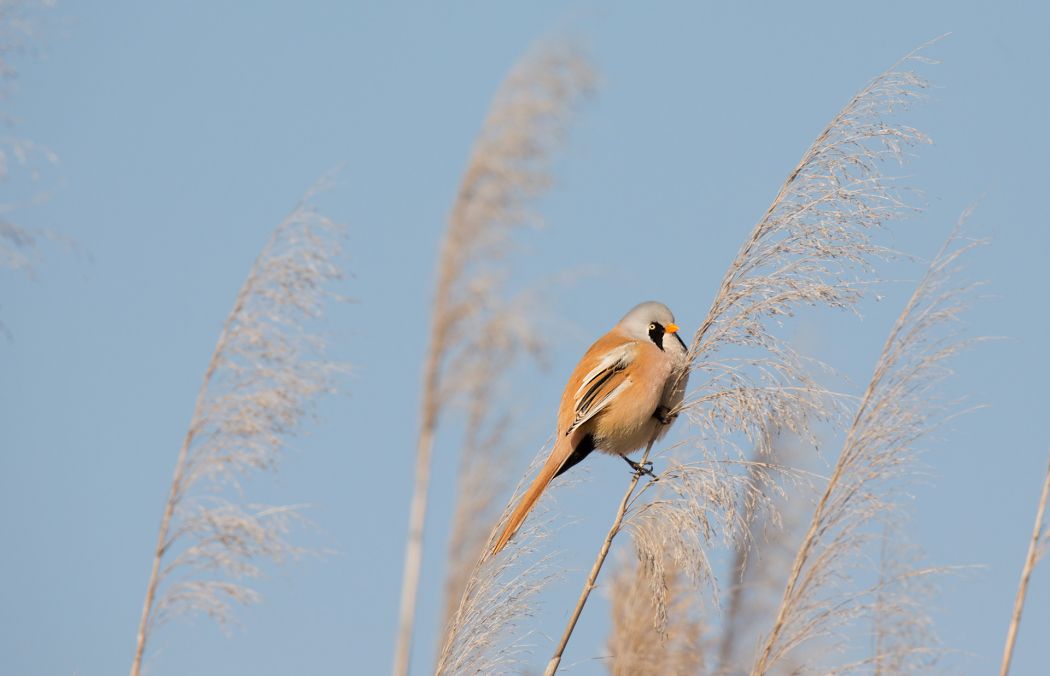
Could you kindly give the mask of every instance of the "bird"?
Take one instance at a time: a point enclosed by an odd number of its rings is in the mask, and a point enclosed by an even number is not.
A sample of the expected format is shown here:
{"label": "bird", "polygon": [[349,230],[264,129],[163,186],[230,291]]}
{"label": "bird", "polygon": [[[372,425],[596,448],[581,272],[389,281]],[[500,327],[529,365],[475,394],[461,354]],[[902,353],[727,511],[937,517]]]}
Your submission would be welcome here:
{"label": "bird", "polygon": [[679,329],[669,308],[661,302],[648,301],[635,306],[609,331],[590,346],[571,374],[565,387],[558,412],[556,438],[550,455],[512,513],[492,549],[492,555],[498,554],[518,530],[550,482],[581,461],[594,450],[622,456],[634,471],[651,473],[650,469],[633,462],[627,455],[667,433],[684,398],[688,349],[678,333]]}

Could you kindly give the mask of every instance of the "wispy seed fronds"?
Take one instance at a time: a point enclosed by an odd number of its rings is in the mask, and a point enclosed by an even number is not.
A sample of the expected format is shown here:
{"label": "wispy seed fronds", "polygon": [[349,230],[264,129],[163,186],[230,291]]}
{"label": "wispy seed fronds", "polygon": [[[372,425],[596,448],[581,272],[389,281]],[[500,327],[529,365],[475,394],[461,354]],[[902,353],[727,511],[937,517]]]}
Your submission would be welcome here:
{"label": "wispy seed fronds", "polygon": [[[460,189],[453,205],[440,255],[429,346],[424,368],[420,429],[403,577],[398,638],[395,648],[393,673],[407,675],[422,557],[422,537],[425,529],[432,449],[439,418],[453,401],[479,401],[479,378],[495,379],[511,365],[498,359],[537,350],[538,343],[528,315],[507,312],[514,304],[507,295],[507,259],[516,232],[539,220],[533,203],[550,184],[550,166],[577,109],[595,85],[593,71],[579,51],[566,43],[543,43],[512,69],[497,93],[471,153]],[[507,411],[475,409],[470,415],[495,429],[507,425],[499,421]],[[454,538],[463,543],[476,541],[481,534],[455,533]],[[461,526],[475,526],[486,521],[479,517]],[[501,371],[485,373],[485,369],[498,362]],[[466,551],[460,561],[469,561],[476,552]],[[452,575],[461,579],[464,569],[457,566]],[[477,496],[478,502],[491,502],[489,496]],[[452,580],[448,588],[463,586],[460,581]],[[482,458],[469,458],[468,462],[487,462]],[[490,486],[474,483],[487,491]],[[479,466],[467,471],[484,471]]]}
{"label": "wispy seed fronds", "polygon": [[294,507],[240,506],[231,498],[241,498],[241,482],[255,470],[274,469],[319,394],[331,391],[344,367],[325,358],[325,339],[314,330],[334,282],[342,277],[340,262],[342,227],[319,212],[310,204],[319,184],[276,229],[255,262],[227,318],[206,371],[177,462],[161,524],[139,630],[132,675],[138,676],[147,639],[158,622],[185,611],[201,611],[222,623],[230,619],[230,603],[254,601],[258,596],[242,580],[259,575],[261,562],[282,560],[299,552],[286,538],[294,515]]}
{"label": "wispy seed fronds", "polygon": [[869,671],[875,674],[929,674],[942,653],[929,608],[935,597],[934,582],[937,576],[944,573],[944,569],[924,567],[920,565],[922,553],[918,547],[909,545],[888,526],[884,530],[879,561],[879,579],[875,587],[870,614],[873,622],[874,645],[871,656],[858,664],[836,669],[840,674],[855,671]]}
{"label": "wispy seed fronds", "polygon": [[527,480],[546,458],[547,449],[543,448],[536,456],[521,480],[497,523],[491,529],[465,583],[460,599],[448,625],[435,670],[437,675],[516,673],[522,669],[521,658],[528,653],[527,636],[517,631],[520,625],[534,613],[536,596],[559,574],[553,563],[553,555],[540,551],[553,530],[542,501],[508,547],[495,557],[489,555],[491,547],[503,524],[527,487]]}
{"label": "wispy seed fronds", "polygon": [[[688,370],[679,377],[699,383],[681,405],[698,432],[697,446],[708,459],[744,454],[743,445],[756,449],[758,457],[771,455],[773,443],[781,432],[789,432],[816,445],[810,425],[817,420],[836,424],[843,416],[842,402],[814,380],[812,366],[778,335],[782,322],[804,306],[819,306],[854,311],[866,285],[874,281],[877,263],[890,253],[873,240],[874,232],[885,223],[909,211],[902,189],[884,167],[903,161],[906,149],[928,141],[923,133],[893,120],[909,103],[920,98],[927,82],[906,67],[923,60],[914,52],[868,83],[831,121],[804,154],[738,252],[689,348]],[[635,533],[635,543],[642,556],[653,556],[664,538],[679,542],[671,547],[683,569],[700,571],[699,579],[714,580],[704,546],[709,535],[709,513],[719,515],[727,544],[747,533],[747,505],[761,500],[761,488],[738,474],[699,483],[689,475],[663,473],[660,488],[684,498],[662,502],[649,533]],[[769,509],[769,518],[776,519],[776,509]]]}
{"label": "wispy seed fronds", "polygon": [[[733,555],[727,568],[725,590],[717,631],[711,631],[717,653],[717,667],[713,673],[726,676],[743,672],[752,659],[754,647],[761,637],[763,622],[774,613],[795,553],[795,544],[802,536],[814,487],[814,477],[797,470],[777,472],[780,490],[770,494],[767,509],[745,511],[746,529],[733,543]],[[769,463],[790,467],[800,467],[806,464],[802,454],[810,449],[796,438],[781,434],[776,436],[766,451],[766,444],[756,444],[752,450],[751,463],[748,470],[754,483],[758,483],[765,468]],[[794,673],[789,667],[785,672]]]}
{"label": "wispy seed fronds", "polygon": [[506,379],[522,351],[538,354],[542,348],[541,338],[532,332],[535,311],[523,297],[501,309],[494,309],[486,323],[472,334],[471,347],[463,352],[458,364],[451,370],[461,374],[466,427],[460,451],[460,469],[457,475],[456,501],[448,543],[447,573],[445,583],[445,616],[443,624],[446,630],[453,620],[466,584],[486,544],[491,526],[499,517],[499,497],[506,492],[510,478],[506,468],[513,465],[514,449],[513,434],[517,408]]}
{"label": "wispy seed fronds", "polygon": [[[502,292],[506,266],[502,262],[508,252],[514,230],[541,221],[533,203],[551,184],[550,166],[581,103],[590,95],[595,85],[595,71],[579,50],[568,43],[548,42],[538,46],[513,68],[499,89],[473,149],[450,218],[442,248],[436,292],[432,350],[447,364],[455,351],[474,348],[470,337],[478,323],[487,324],[493,310],[506,305]],[[442,390],[456,387],[456,381],[445,379]]]}
{"label": "wispy seed fronds", "polygon": [[754,228],[727,271],[706,318],[695,335],[690,350],[691,364],[701,384],[684,405],[691,419],[712,441],[709,446],[717,449],[735,432],[744,432],[749,443],[768,441],[765,420],[775,420],[777,425],[807,438],[810,420],[834,416],[826,392],[809,377],[806,363],[776,335],[780,323],[805,305],[854,310],[867,284],[874,280],[876,263],[890,253],[872,239],[875,229],[909,211],[904,189],[885,169],[904,160],[909,148],[929,141],[921,132],[893,120],[912,102],[920,98],[928,83],[906,66],[925,61],[914,52],[871,81],[832,119],[789,175],[770,207]]}
{"label": "wispy seed fronds", "polygon": [[[657,631],[662,633],[668,617],[666,580],[670,566],[697,590],[714,586],[715,570],[708,554],[714,542],[729,547],[750,537],[750,525],[759,513],[767,513],[772,520],[778,517],[772,509],[772,497],[783,494],[782,479],[792,471],[765,463],[705,460],[697,463],[681,464],[673,463],[634,497],[624,524],[631,534],[638,560],[651,585],[652,603],[655,610],[653,622]],[[711,605],[718,605],[717,593],[709,594]]]}
{"label": "wispy seed fronds", "polygon": [[[172,556],[161,572],[161,579],[181,572],[186,574],[172,584],[157,602],[154,623],[159,625],[168,619],[189,612],[201,612],[225,626],[229,619],[230,603],[248,604],[259,600],[258,594],[247,585],[232,582],[227,579],[214,579],[215,573],[221,571],[224,577],[236,580],[260,577],[262,561],[281,563],[290,556],[295,556],[302,551],[290,543],[287,537],[298,516],[297,508],[289,506],[276,507],[255,505],[242,506],[217,498],[197,500],[193,509],[183,510],[183,518],[172,538],[173,542],[185,537],[193,543]],[[203,578],[194,577],[192,573],[199,573]]]}
{"label": "wispy seed fronds", "polygon": [[[37,246],[43,239],[62,240],[57,234],[48,230],[30,228],[15,222],[13,214],[21,208],[43,201],[47,196],[37,188],[28,186],[38,183],[47,169],[58,164],[57,155],[48,148],[30,140],[8,133],[0,133],[0,185],[3,189],[0,199],[0,268],[32,273],[38,254]],[[16,57],[35,50],[41,40],[42,10],[50,10],[54,3],[46,0],[0,0],[0,122],[7,131],[18,123],[9,113],[6,103],[12,91],[11,83],[18,77]]]}
{"label": "wispy seed fronds", "polygon": [[945,362],[962,347],[956,323],[970,287],[953,286],[952,277],[958,257],[977,243],[963,242],[955,232],[933,261],[892,329],[845,438],[839,457],[797,552],[776,618],[754,662],[753,673],[765,674],[798,647],[819,636],[830,637],[864,617],[871,617],[878,605],[877,588],[856,589],[856,577],[864,564],[863,551],[870,538],[871,525],[893,519],[895,493],[904,483],[912,466],[916,443],[947,414],[935,398],[935,386],[950,373]]}
{"label": "wispy seed fronds", "polygon": [[622,566],[612,579],[608,593],[611,602],[612,628],[608,642],[608,669],[614,676],[649,675],[688,675],[702,673],[706,671],[703,647],[704,624],[694,601],[695,592],[683,573],[672,565],[664,566],[664,577],[661,585],[666,591],[666,620],[662,633],[653,618],[660,612],[654,605],[649,572],[637,561]]}

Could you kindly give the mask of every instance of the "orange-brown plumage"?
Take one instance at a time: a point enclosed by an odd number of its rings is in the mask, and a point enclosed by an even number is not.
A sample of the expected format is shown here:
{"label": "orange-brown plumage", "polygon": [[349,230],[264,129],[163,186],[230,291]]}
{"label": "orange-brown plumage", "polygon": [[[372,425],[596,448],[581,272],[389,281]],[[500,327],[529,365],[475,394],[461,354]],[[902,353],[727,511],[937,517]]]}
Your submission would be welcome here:
{"label": "orange-brown plumage", "polygon": [[614,328],[595,342],[586,352],[568,379],[558,412],[556,439],[551,454],[509,518],[493,549],[493,554],[498,553],[512,537],[554,477],[580,460],[593,449],[623,456],[647,444],[651,438],[661,436],[667,429],[656,413],[662,408],[671,410],[681,402],[685,379],[671,392],[671,376],[684,364],[686,351],[669,310],[661,304],[649,301],[632,309]]}

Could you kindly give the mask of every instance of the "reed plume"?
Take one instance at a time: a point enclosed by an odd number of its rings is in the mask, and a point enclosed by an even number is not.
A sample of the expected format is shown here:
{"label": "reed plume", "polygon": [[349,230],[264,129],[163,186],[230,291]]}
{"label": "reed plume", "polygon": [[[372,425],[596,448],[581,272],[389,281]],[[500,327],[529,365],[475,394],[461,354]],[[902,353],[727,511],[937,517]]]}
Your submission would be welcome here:
{"label": "reed plume", "polygon": [[204,375],[188,429],[179,452],[154,551],[131,669],[132,676],[140,674],[146,645],[159,625],[177,614],[202,612],[222,624],[230,620],[231,604],[255,602],[259,596],[244,580],[260,575],[265,561],[279,562],[300,552],[287,538],[296,516],[295,507],[244,504],[241,482],[257,470],[273,470],[318,395],[331,390],[342,367],[325,358],[325,340],[313,329],[330,294],[329,286],[342,276],[339,261],[342,227],[320,213],[310,204],[318,186],[278,225],[255,262],[228,315]]}
{"label": "reed plume", "polygon": [[662,628],[653,618],[661,614],[661,609],[656,607],[650,588],[651,574],[643,570],[641,563],[636,560],[624,564],[613,577],[608,592],[611,604],[612,627],[608,641],[608,669],[615,676],[650,675],[682,676],[707,672],[703,642],[705,627],[693,598],[692,587],[687,578],[688,574],[671,564],[663,566],[662,586],[666,591],[666,602],[662,612],[667,616]]}
{"label": "reed plume", "polygon": [[[885,674],[930,673],[943,651],[939,643],[929,609],[936,596],[935,581],[949,569],[920,566],[923,554],[921,548],[908,542],[900,532],[899,524],[888,523],[884,525],[879,556],[878,580],[874,587],[870,610],[873,638],[871,656],[851,665],[836,667],[835,672],[859,671],[872,673],[878,676]],[[788,669],[780,669],[794,674],[801,664],[811,663],[811,656],[799,654],[788,660]]]}
{"label": "reed plume", "polygon": [[[688,367],[677,376],[701,382],[680,407],[698,432],[696,445],[706,457],[704,465],[672,469],[659,477],[660,490],[673,497],[648,512],[664,512],[660,518],[647,518],[632,528],[636,547],[643,560],[655,560],[671,547],[680,561],[691,560],[691,568],[706,573],[711,568],[704,553],[705,528],[717,508],[732,510],[717,521],[731,525],[739,522],[735,510],[755,487],[747,482],[718,477],[713,463],[720,454],[741,455],[740,439],[768,450],[774,431],[785,430],[811,440],[810,423],[815,420],[833,420],[839,413],[838,403],[811,377],[809,364],[776,334],[783,321],[808,305],[854,311],[879,262],[892,253],[873,241],[874,230],[910,211],[903,187],[881,170],[887,160],[902,162],[907,150],[929,139],[912,127],[894,122],[895,115],[920,96],[927,82],[907,66],[926,61],[916,50],[874,79],[836,115],[802,157],[733,260],[704,319],[690,344]],[[640,477],[633,476],[561,640],[546,670],[554,674],[573,628],[623,520]],[[641,462],[647,461],[653,444],[648,445]],[[724,491],[742,491],[729,500]],[[776,420],[776,428],[768,429],[766,420]],[[653,589],[660,591],[657,577]]]}
{"label": "reed plume", "polygon": [[508,304],[503,292],[505,260],[515,231],[537,220],[532,203],[550,185],[550,162],[563,141],[571,116],[594,83],[594,73],[579,51],[566,44],[550,42],[535,49],[513,68],[496,94],[472,152],[449,221],[441,251],[434,299],[430,342],[424,368],[419,435],[403,575],[398,636],[395,648],[393,674],[403,676],[408,672],[422,556],[422,538],[425,525],[433,443],[440,416],[450,401],[472,388],[471,379],[454,375],[449,365],[464,362],[488,363],[493,357],[477,353],[478,346],[472,338],[482,332],[499,332],[502,337],[492,339],[492,349],[503,350],[507,340],[520,345],[522,333],[514,324],[515,317],[499,310]]}
{"label": "reed plume", "polygon": [[442,636],[446,635],[453,620],[468,579],[487,541],[491,526],[499,517],[499,497],[508,488],[509,478],[506,468],[512,466],[515,410],[512,393],[506,391],[506,381],[520,353],[526,351],[537,357],[544,346],[531,321],[536,312],[527,294],[501,309],[493,308],[485,324],[470,332],[472,339],[451,371],[461,374],[466,427],[460,452],[455,505],[448,542],[447,568],[444,593],[445,607]]}
{"label": "reed plume", "polygon": [[[23,0],[0,0],[0,105],[0,120],[8,130],[16,125],[16,120],[9,114],[6,104],[12,93],[12,84],[19,74],[13,57],[32,51],[41,39],[39,9],[50,9],[51,3],[45,1]],[[37,191],[30,195],[25,194],[26,183],[18,182],[17,195],[0,197],[0,267],[31,274],[39,252],[37,247],[41,239],[63,240],[57,234],[46,229],[32,228],[15,222],[11,216],[19,209],[45,201],[47,192]],[[13,179],[27,180],[29,184],[38,185],[47,169],[58,165],[58,157],[51,149],[27,139],[10,133],[2,133],[0,137],[0,185],[5,185]]]}
{"label": "reed plume", "polygon": [[[945,362],[962,347],[955,326],[970,287],[952,287],[952,274],[958,258],[976,243],[962,241],[955,231],[932,262],[890,332],[846,435],[838,459],[796,554],[776,617],[755,658],[752,674],[765,674],[776,668],[793,650],[819,637],[829,640],[864,619],[872,619],[889,604],[905,603],[907,598],[888,601],[892,585],[925,572],[910,570],[893,575],[870,588],[851,588],[863,566],[863,556],[874,523],[893,524],[895,494],[906,484],[917,442],[932,430],[946,412],[935,400],[935,386],[950,373]],[[833,668],[837,673],[871,668],[892,659],[896,670],[921,673],[930,657],[927,646],[912,647],[887,640],[880,648],[886,652]],[[831,665],[818,665],[821,670],[833,669]]]}
{"label": "reed plume", "polygon": [[541,502],[510,545],[498,556],[490,556],[491,546],[527,486],[527,480],[545,461],[548,449],[542,448],[534,457],[527,472],[522,477],[501,516],[490,529],[467,578],[457,605],[448,623],[435,669],[436,675],[513,673],[522,669],[521,659],[529,650],[525,636],[514,633],[522,620],[532,614],[537,596],[549,582],[557,577],[559,570],[553,566],[553,555],[542,552],[542,546],[551,534],[553,528]]}
{"label": "reed plume", "polygon": [[[610,651],[617,644],[631,646],[644,643],[654,655],[663,649],[678,652],[674,637],[698,635],[688,651],[700,668],[673,673],[730,673],[721,666],[728,663],[734,642],[744,642],[750,620],[759,610],[761,592],[771,583],[766,578],[777,560],[773,537],[785,533],[779,506],[787,502],[789,485],[799,483],[800,475],[776,463],[778,458],[759,457],[756,450],[755,457],[745,462],[731,461],[692,463],[685,465],[675,462],[660,475],[660,480],[647,484],[632,498],[633,506],[624,519],[624,526],[635,535],[636,563],[631,572],[630,594],[647,596],[629,602],[634,606],[647,605],[650,610],[633,622],[624,621],[616,607],[620,581],[614,580],[614,633],[610,641]],[[741,578],[738,584],[732,586],[728,605],[722,609],[722,621],[716,624],[712,611],[718,611],[722,602],[713,592],[709,598],[696,592],[715,579],[715,563],[706,557],[715,537],[734,551],[730,574]],[[695,514],[701,514],[701,537],[660,541],[650,539],[665,532],[653,522],[666,519],[694,534],[696,530]],[[662,491],[659,484],[665,479],[674,490]],[[675,609],[678,604],[686,604],[691,610],[690,614]],[[655,555],[661,545],[666,548],[662,555]],[[641,497],[648,491],[654,493],[645,500]]]}
{"label": "reed plume", "polygon": [[752,657],[751,652],[760,638],[761,622],[776,610],[776,599],[783,587],[794,553],[794,542],[802,536],[803,504],[812,491],[813,483],[810,475],[799,470],[787,471],[787,467],[799,467],[805,463],[801,453],[806,449],[795,439],[780,435],[774,440],[767,453],[757,446],[752,451],[747,470],[751,482],[759,485],[764,477],[777,482],[765,509],[747,509],[745,505],[739,507],[745,516],[742,533],[732,541],[732,554],[726,576],[730,581],[723,594],[719,623],[711,638],[711,652],[717,654],[717,666],[713,672],[724,676],[743,672],[741,665],[749,663]]}

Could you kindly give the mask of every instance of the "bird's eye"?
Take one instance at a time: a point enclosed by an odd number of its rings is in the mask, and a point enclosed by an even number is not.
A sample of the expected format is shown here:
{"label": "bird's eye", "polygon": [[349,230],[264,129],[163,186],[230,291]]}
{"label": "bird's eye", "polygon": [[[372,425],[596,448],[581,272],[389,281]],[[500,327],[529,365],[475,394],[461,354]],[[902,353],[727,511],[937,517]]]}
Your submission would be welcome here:
{"label": "bird's eye", "polygon": [[649,330],[652,331],[656,330],[657,327],[655,323],[651,323],[649,326]]}

